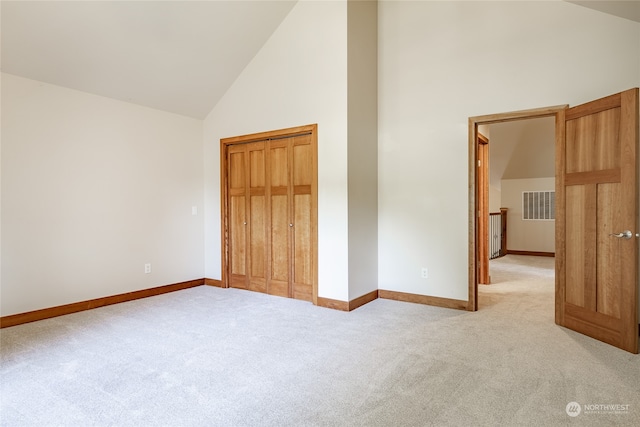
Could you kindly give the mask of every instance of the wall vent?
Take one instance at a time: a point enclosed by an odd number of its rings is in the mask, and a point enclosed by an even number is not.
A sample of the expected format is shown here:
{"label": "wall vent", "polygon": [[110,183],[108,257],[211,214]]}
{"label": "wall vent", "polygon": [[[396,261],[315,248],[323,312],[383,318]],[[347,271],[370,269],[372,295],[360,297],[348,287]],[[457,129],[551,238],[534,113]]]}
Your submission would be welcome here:
{"label": "wall vent", "polygon": [[523,191],[522,205],[523,209],[522,214],[522,220],[555,220],[555,191]]}

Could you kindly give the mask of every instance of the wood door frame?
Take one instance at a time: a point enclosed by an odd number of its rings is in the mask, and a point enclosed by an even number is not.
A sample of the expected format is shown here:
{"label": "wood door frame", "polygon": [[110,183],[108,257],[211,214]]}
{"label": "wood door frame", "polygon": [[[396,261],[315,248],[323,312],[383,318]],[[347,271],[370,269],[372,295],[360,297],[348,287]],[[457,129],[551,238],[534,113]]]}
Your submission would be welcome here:
{"label": "wood door frame", "polygon": [[476,186],[477,190],[476,194],[478,206],[478,220],[477,224],[478,238],[478,282],[482,284],[490,284],[489,265],[489,244],[488,240],[489,216],[490,211],[489,206],[489,139],[477,131],[477,140],[476,144],[478,161],[476,180],[481,183]]}
{"label": "wood door frame", "polygon": [[312,303],[317,306],[318,294],[318,213],[317,192],[318,182],[317,147],[317,124],[301,126],[238,136],[220,139],[220,170],[221,224],[221,287],[229,288],[229,243],[228,236],[229,224],[228,185],[227,148],[232,145],[243,144],[265,140],[281,139],[309,133],[312,139],[313,158],[312,165],[312,192],[311,205],[312,241],[311,245],[313,253],[312,277],[313,281],[312,292]]}
{"label": "wood door frame", "polygon": [[478,243],[477,239],[478,227],[478,217],[477,182],[478,166],[477,149],[478,125],[487,125],[513,121],[547,117],[555,117],[555,145],[558,150],[558,138],[560,113],[570,106],[567,105],[558,105],[549,107],[470,117],[469,122],[469,165],[469,243],[468,255],[469,263],[469,278],[467,311],[478,311]]}

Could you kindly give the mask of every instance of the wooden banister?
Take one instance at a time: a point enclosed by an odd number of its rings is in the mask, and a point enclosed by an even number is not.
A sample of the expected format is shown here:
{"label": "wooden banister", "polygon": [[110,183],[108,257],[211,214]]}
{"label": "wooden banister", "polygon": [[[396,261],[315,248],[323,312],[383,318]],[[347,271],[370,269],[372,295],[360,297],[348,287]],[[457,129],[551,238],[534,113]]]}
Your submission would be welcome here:
{"label": "wooden banister", "polygon": [[502,227],[501,234],[501,243],[500,256],[503,256],[507,254],[507,214],[508,208],[500,208],[501,222]]}

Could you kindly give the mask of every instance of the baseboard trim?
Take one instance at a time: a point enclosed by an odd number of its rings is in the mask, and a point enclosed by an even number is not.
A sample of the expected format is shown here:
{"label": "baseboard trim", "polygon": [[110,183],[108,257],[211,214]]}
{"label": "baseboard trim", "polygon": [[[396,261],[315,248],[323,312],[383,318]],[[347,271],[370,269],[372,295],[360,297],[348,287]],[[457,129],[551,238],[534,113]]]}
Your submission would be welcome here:
{"label": "baseboard trim", "polygon": [[[203,278],[126,293],[74,303],[6,316],[0,317],[0,329],[4,328],[92,309],[115,304],[177,291],[203,285],[218,287],[223,287],[222,280]],[[465,301],[385,290],[375,290],[348,302],[321,297],[317,298],[317,306],[348,312],[356,309],[378,298],[388,299],[463,310],[467,310],[467,302]]]}
{"label": "baseboard trim", "polygon": [[350,312],[351,311],[356,309],[378,298],[378,290],[375,290],[348,302],[348,306]]}
{"label": "baseboard trim", "polygon": [[222,281],[217,279],[213,279],[205,278],[204,281],[204,285],[217,287],[224,288]]}
{"label": "baseboard trim", "polygon": [[379,290],[378,293],[379,298],[407,302],[416,303],[447,308],[462,310],[467,310],[467,301],[430,296],[386,290]]}
{"label": "baseboard trim", "polygon": [[15,326],[22,324],[92,309],[114,304],[130,301],[199,286],[205,284],[205,278],[188,281],[157,287],[126,293],[105,297],[74,303],[12,315],[0,317],[0,328]]}
{"label": "baseboard trim", "polygon": [[322,297],[318,297],[317,302],[317,306],[348,312],[356,309],[378,298],[378,290],[374,290],[353,300],[349,301],[336,300]]}
{"label": "baseboard trim", "polygon": [[376,290],[348,302],[340,300],[318,297],[317,306],[348,312],[362,306],[378,298],[414,303],[461,310],[467,310],[467,301],[407,293],[385,290]]}
{"label": "baseboard trim", "polygon": [[317,305],[321,307],[344,311],[349,312],[349,302],[345,301],[331,299],[327,298],[319,297],[317,299]]}
{"label": "baseboard trim", "polygon": [[555,257],[555,253],[553,252],[547,252],[529,251],[511,250],[507,250],[506,253],[507,255],[511,254],[512,255],[521,255],[534,256],[551,257]]}

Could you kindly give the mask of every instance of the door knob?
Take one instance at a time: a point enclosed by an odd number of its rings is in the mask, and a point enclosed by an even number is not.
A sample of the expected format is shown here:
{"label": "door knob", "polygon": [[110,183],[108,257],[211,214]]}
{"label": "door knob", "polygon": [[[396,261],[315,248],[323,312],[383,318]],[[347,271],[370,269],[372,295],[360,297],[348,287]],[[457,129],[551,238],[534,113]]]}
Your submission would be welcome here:
{"label": "door knob", "polygon": [[290,222],[289,227],[293,227],[293,224],[291,223]]}
{"label": "door knob", "polygon": [[625,230],[625,231],[618,233],[613,233],[609,235],[612,236],[619,238],[630,239],[633,237],[633,233],[629,230]]}

